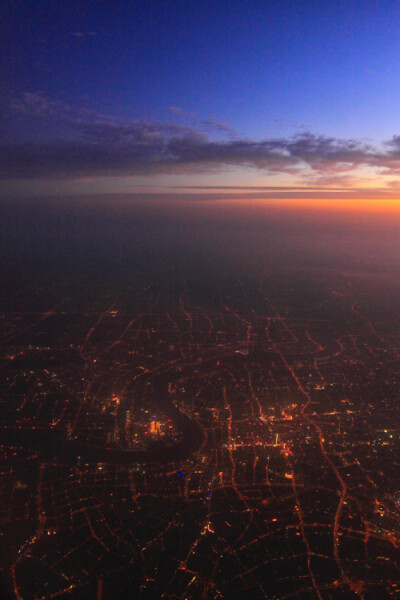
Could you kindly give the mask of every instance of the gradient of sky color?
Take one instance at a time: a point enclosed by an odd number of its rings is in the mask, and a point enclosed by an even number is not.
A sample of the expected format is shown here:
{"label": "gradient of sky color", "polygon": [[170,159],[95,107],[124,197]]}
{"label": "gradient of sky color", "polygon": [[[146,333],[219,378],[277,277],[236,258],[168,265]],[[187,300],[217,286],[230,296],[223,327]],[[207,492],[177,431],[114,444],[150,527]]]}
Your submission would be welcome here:
{"label": "gradient of sky color", "polygon": [[[376,196],[395,199],[400,172],[400,2],[390,1],[315,0],[225,1],[53,2],[6,1],[1,10],[1,105],[0,174],[4,193],[60,193],[161,191],[170,186],[195,187],[207,192],[210,187],[280,187],[316,188],[322,198],[326,188],[338,188],[337,195],[353,190],[354,197],[361,198],[367,188]],[[287,189],[288,197],[297,191]]]}

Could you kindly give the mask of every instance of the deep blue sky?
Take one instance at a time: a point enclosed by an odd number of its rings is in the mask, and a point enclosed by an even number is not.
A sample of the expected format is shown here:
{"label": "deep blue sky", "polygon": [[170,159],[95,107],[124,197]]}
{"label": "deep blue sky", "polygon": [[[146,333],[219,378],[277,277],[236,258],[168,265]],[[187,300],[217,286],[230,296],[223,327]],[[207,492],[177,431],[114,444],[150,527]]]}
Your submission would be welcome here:
{"label": "deep blue sky", "polygon": [[[0,163],[3,179],[67,178],[132,176],[130,185],[156,182],[201,185],[267,185],[272,184],[321,185],[396,185],[399,141],[393,137],[400,133],[400,3],[392,1],[237,1],[73,2],[39,2],[6,2],[2,9],[1,69],[3,114],[2,129],[8,159]],[[293,147],[293,140],[302,140],[302,150]],[[392,139],[391,147],[381,144]],[[119,186],[115,178],[109,185]]]}

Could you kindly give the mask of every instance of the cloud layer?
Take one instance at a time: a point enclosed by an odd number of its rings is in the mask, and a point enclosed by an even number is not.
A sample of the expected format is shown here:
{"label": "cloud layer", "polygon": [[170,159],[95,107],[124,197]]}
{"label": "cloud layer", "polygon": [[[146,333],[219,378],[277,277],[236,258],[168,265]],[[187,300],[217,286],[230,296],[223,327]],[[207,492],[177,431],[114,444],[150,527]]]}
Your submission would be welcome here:
{"label": "cloud layer", "polygon": [[[353,139],[342,139],[306,132],[290,137],[273,138],[254,140],[239,137],[225,124],[210,120],[188,125],[173,122],[141,121],[135,120],[127,121],[89,110],[75,110],[61,102],[50,100],[40,94],[26,93],[20,98],[9,101],[8,110],[20,119],[34,119],[43,122],[45,130],[49,128],[58,129],[58,134],[43,136],[35,141],[11,140],[0,145],[0,177],[4,179],[61,177],[66,178],[101,175],[128,175],[158,173],[207,173],[242,167],[252,168],[268,174],[285,173],[310,184],[321,185],[348,185],[357,169],[363,166],[372,167],[380,175],[398,176],[400,172],[400,136],[395,135],[380,149]],[[169,111],[176,115],[181,110],[171,106]]]}

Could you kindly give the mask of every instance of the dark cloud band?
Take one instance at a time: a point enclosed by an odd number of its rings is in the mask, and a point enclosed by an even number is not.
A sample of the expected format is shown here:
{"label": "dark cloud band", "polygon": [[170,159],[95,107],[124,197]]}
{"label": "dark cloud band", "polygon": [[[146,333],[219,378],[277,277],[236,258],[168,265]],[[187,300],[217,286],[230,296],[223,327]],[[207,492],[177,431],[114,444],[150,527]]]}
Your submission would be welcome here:
{"label": "dark cloud band", "polygon": [[[60,102],[51,101],[39,94],[30,93],[10,103],[11,110],[26,118],[47,120],[60,126],[61,135],[33,143],[11,141],[0,146],[0,178],[21,177],[33,178],[147,174],[152,173],[176,172],[180,173],[213,172],[236,167],[246,167],[261,170],[267,173],[283,173],[301,176],[322,184],[340,182],[346,185],[348,176],[362,165],[378,168],[382,174],[400,174],[400,136],[395,136],[385,144],[385,150],[379,150],[371,146],[352,139],[348,140],[318,135],[308,132],[288,138],[272,138],[259,141],[238,138],[227,126],[210,120],[199,123],[197,127],[173,123],[126,121],[86,110],[74,110]],[[228,135],[228,139],[220,138],[223,134]]]}

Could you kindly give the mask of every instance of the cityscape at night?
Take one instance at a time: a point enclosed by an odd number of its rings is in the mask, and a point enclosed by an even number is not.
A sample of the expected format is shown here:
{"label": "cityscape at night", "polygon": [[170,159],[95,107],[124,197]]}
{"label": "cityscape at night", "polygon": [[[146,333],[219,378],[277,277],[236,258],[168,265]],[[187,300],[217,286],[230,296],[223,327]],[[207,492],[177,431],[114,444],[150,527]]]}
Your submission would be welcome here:
{"label": "cityscape at night", "polygon": [[400,57],[400,4],[387,1],[230,1],[36,2],[7,0],[1,9],[0,176],[0,600],[400,600],[400,125],[398,116]]}
{"label": "cityscape at night", "polygon": [[[341,264],[338,257],[354,236],[354,219],[332,225],[332,218],[296,215],[296,236],[287,226],[287,213],[249,212],[232,239],[228,218],[239,221],[236,206],[218,212],[202,226],[209,207],[186,207],[168,219],[168,232],[163,219],[155,220],[150,238],[136,240],[136,224],[153,219],[156,207],[133,208],[129,197],[116,213],[112,199],[101,206],[66,200],[57,206],[6,207],[15,224],[11,250],[15,260],[1,304],[3,340],[1,348],[2,564],[1,584],[7,599],[62,598],[398,598],[400,569],[399,404],[399,265],[388,268],[400,249],[395,237],[399,223],[381,223],[380,238],[387,238],[387,255],[379,257],[371,240],[366,261],[353,245]],[[37,254],[28,258],[24,247],[24,219],[37,224],[34,243]],[[60,227],[67,227],[76,255],[65,255]],[[295,237],[285,255],[276,245],[281,236]],[[265,239],[247,239],[249,229],[261,232]],[[185,242],[175,236],[182,228],[192,233]],[[357,224],[369,240],[371,223]],[[95,237],[105,228],[109,239]],[[94,233],[84,227],[95,221]],[[305,249],[314,230],[314,244]]]}

